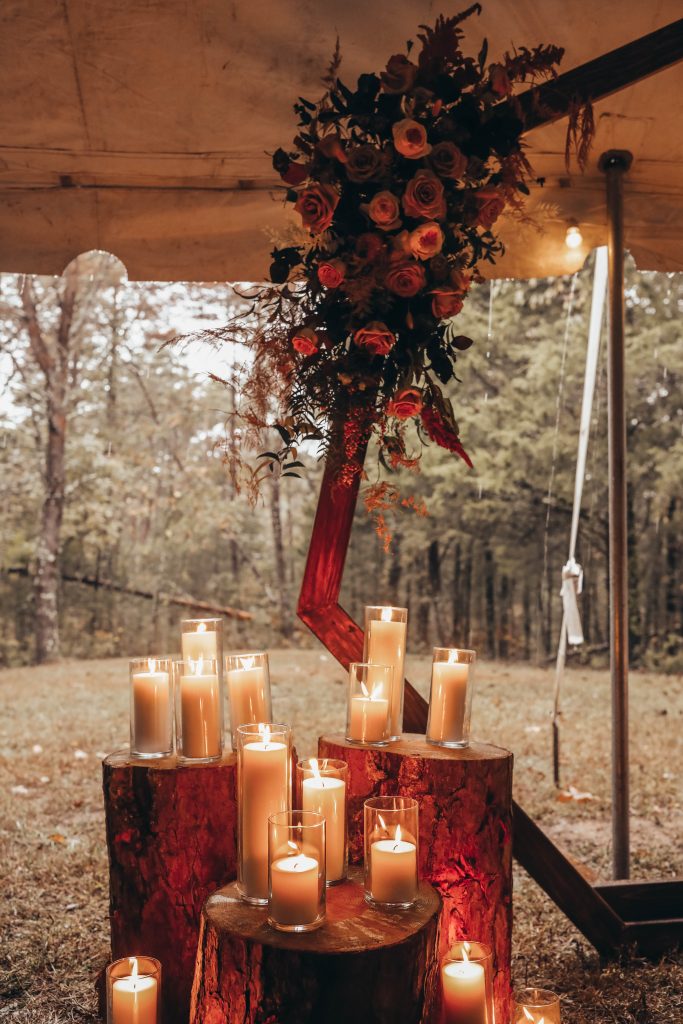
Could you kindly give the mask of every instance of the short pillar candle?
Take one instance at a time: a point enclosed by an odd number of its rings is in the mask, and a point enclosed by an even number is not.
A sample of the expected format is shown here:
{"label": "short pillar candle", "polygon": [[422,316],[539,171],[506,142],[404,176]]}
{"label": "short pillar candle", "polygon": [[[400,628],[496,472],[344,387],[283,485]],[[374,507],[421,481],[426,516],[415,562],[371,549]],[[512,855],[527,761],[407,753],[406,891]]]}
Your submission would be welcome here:
{"label": "short pillar candle", "polygon": [[391,718],[392,668],[387,665],[352,662],[349,667],[349,689],[348,694],[346,738],[351,742],[376,745],[386,745],[391,737]]}
{"label": "short pillar candle", "polygon": [[223,620],[219,618],[204,618],[181,620],[181,637],[182,661],[197,660],[201,657],[205,660],[214,660],[222,669],[223,649]]}
{"label": "short pillar candle", "polygon": [[106,967],[107,1009],[107,1024],[159,1024],[161,1005],[161,965],[157,959],[145,955],[119,959]]}
{"label": "short pillar candle", "polygon": [[389,698],[390,737],[396,739],[400,737],[402,730],[405,674],[404,669],[407,634],[407,609],[388,606],[366,606],[365,611],[364,662],[380,665],[388,665],[392,670],[390,683],[392,692],[379,694]]}
{"label": "short pillar candle", "polygon": [[335,885],[347,877],[347,821],[346,802],[348,765],[342,759],[301,759],[296,767],[295,803],[305,811],[317,812],[325,818],[325,847],[326,885]]}
{"label": "short pillar candle", "polygon": [[385,796],[368,799],[364,805],[364,838],[365,898],[369,903],[403,908],[412,906],[418,895],[418,803],[411,797]]}
{"label": "short pillar candle", "polygon": [[455,944],[441,965],[441,978],[442,1016],[443,1024],[494,1024],[492,979],[493,975],[492,954],[488,946],[478,942],[461,941]]}
{"label": "short pillar candle", "polygon": [[469,745],[471,709],[476,652],[454,648],[434,648],[427,732],[427,741],[436,745],[456,748]]}
{"label": "short pillar candle", "polygon": [[311,811],[293,810],[271,815],[268,824],[269,887],[268,900],[269,910],[268,921],[277,930],[295,932],[311,931],[321,926],[325,917],[325,841],[326,821],[322,815]]}
{"label": "short pillar candle", "polygon": [[550,990],[532,987],[516,990],[514,994],[514,1008],[512,1020],[512,1024],[561,1024],[560,1000],[557,994]]}
{"label": "short pillar candle", "polygon": [[143,758],[151,758],[167,756],[173,752],[173,731],[172,666],[170,658],[138,658],[130,661],[130,748],[133,755]]}
{"label": "short pillar candle", "polygon": [[237,750],[237,729],[241,725],[272,721],[272,704],[268,655],[264,651],[252,653],[230,653],[225,656],[225,675],[227,687],[231,734],[233,750]]}

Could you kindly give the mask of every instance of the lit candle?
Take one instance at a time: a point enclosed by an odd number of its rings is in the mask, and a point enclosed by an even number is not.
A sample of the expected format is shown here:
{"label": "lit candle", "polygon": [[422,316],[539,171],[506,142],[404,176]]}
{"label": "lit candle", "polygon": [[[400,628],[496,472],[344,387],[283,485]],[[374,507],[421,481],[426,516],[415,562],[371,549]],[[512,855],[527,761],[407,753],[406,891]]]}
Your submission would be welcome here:
{"label": "lit candle", "polygon": [[272,815],[288,809],[288,772],[286,743],[271,741],[269,725],[259,725],[260,740],[245,744],[243,749],[242,776],[240,787],[243,804],[241,819],[242,823],[242,883],[245,895],[255,899],[268,900],[268,818]]}
{"label": "lit candle", "polygon": [[266,681],[263,665],[255,665],[255,658],[248,656],[240,659],[242,669],[232,669],[227,672],[227,681],[229,693],[231,729],[234,735],[239,725],[261,722],[269,717],[265,687]]}
{"label": "lit candle", "polygon": [[181,676],[179,681],[180,695],[182,747],[183,756],[190,758],[207,758],[220,756],[221,750],[221,721],[220,690],[218,676],[214,673],[204,673],[203,657],[195,661],[189,660],[191,674]]}
{"label": "lit candle", "polygon": [[[369,627],[367,662],[379,665],[387,665],[392,667],[390,721],[390,731],[392,736],[400,736],[402,728],[401,714],[407,623],[402,621],[392,621],[392,608],[383,608],[380,619],[370,619]],[[390,694],[381,694],[387,698]]]}
{"label": "lit candle", "polygon": [[387,739],[387,726],[389,711],[389,701],[377,693],[375,686],[370,694],[362,681],[361,685],[363,696],[351,697],[351,708],[348,739],[358,742],[377,742]]}
{"label": "lit candle", "polygon": [[529,1024],[545,1024],[545,1017],[543,1016],[538,1017],[529,1011],[528,1007],[522,1007],[523,1011],[525,1024],[529,1021]]}
{"label": "lit candle", "polygon": [[464,725],[469,674],[469,663],[457,663],[457,651],[451,651],[446,662],[434,661],[432,669],[432,689],[428,738],[437,742],[460,742],[464,740]]}
{"label": "lit candle", "polygon": [[218,655],[217,635],[215,630],[207,630],[207,622],[199,621],[195,632],[182,632],[181,636],[183,661],[196,660],[200,658],[217,661]]}
{"label": "lit candle", "polygon": [[345,801],[346,784],[342,779],[328,776],[321,776],[317,760],[312,758],[310,762],[313,776],[303,780],[302,789],[303,810],[317,812],[325,818],[326,852],[326,881],[331,882],[338,881],[344,876],[345,858],[345,818],[346,814]]}
{"label": "lit candle", "polygon": [[148,659],[148,672],[133,673],[132,678],[133,700],[133,729],[135,751],[142,753],[153,753],[168,752],[172,746],[171,721],[171,703],[169,673],[164,671],[156,672],[156,659]]}
{"label": "lit candle", "polygon": [[296,843],[288,842],[292,854],[276,860],[271,865],[271,887],[270,910],[271,915],[280,925],[302,925],[314,923],[319,914],[319,861],[313,857],[301,853]]}
{"label": "lit candle", "polygon": [[131,975],[114,980],[112,987],[112,1024],[157,1024],[157,993],[158,987],[156,978],[145,976],[139,976],[137,958],[133,957],[129,959],[131,964]]}
{"label": "lit candle", "polygon": [[487,1018],[487,1010],[485,970],[482,964],[471,961],[467,958],[467,950],[463,949],[463,961],[451,961],[444,964],[441,971],[444,1009],[444,1024],[492,1024]]}
{"label": "lit candle", "polygon": [[371,846],[370,873],[370,892],[373,900],[379,903],[408,903],[415,900],[417,892],[417,867],[416,844],[403,840],[400,825],[397,825],[394,838],[373,842]]}

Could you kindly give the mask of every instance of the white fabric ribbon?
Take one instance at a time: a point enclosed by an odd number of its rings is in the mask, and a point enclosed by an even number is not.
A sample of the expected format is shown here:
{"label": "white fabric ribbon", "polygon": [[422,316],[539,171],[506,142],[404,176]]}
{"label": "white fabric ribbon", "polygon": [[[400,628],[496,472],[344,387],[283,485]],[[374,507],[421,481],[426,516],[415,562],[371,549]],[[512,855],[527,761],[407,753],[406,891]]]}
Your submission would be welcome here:
{"label": "white fabric ribbon", "polygon": [[564,566],[562,572],[562,585],[560,593],[562,597],[568,644],[579,645],[584,642],[582,626],[578,606],[577,596],[583,591],[583,571],[581,566],[571,557]]}

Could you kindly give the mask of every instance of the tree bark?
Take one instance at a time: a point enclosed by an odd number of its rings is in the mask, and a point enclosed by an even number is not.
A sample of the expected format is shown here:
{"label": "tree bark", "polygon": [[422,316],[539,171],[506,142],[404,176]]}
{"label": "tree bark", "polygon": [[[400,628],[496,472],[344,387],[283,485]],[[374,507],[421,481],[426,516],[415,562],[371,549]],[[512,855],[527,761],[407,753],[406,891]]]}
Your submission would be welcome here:
{"label": "tree bark", "polygon": [[495,578],[494,558],[492,550],[487,546],[484,551],[485,610],[487,649],[488,655],[493,658],[497,656],[496,633],[496,611]]}
{"label": "tree bark", "polygon": [[112,956],[116,958],[138,954],[155,955],[163,964],[163,1024],[187,1024],[201,910],[209,894],[236,877],[236,756],[230,751],[219,764],[179,765],[175,756],[152,761],[131,758],[127,751],[110,755],[103,763],[103,783],[110,876],[110,913]]}
{"label": "tree bark", "polygon": [[290,614],[290,607],[287,578],[287,569],[285,560],[280,501],[280,480],[274,473],[271,482],[271,519],[278,600],[278,614],[280,631],[285,638],[291,637],[292,631],[292,624]]}
{"label": "tree bark", "polygon": [[417,906],[409,910],[388,913],[365,903],[359,873],[346,882],[327,890],[327,919],[321,929],[312,933],[286,934],[267,926],[267,908],[251,906],[240,899],[233,884],[223,889],[208,900],[203,910],[189,1024],[398,1024],[416,1024],[433,1018],[438,977],[437,938],[441,901],[432,887],[422,882]]}
{"label": "tree bark", "polygon": [[348,819],[350,861],[355,864],[363,863],[363,804],[372,796],[396,794],[417,798],[420,818],[419,857],[421,877],[435,886],[443,900],[440,948],[442,956],[456,939],[475,938],[490,945],[494,951],[496,1020],[509,1021],[512,908],[512,754],[502,748],[476,743],[460,750],[430,746],[423,736],[409,734],[381,749],[350,744],[341,737],[320,737],[318,748],[319,757],[343,758],[349,766]]}

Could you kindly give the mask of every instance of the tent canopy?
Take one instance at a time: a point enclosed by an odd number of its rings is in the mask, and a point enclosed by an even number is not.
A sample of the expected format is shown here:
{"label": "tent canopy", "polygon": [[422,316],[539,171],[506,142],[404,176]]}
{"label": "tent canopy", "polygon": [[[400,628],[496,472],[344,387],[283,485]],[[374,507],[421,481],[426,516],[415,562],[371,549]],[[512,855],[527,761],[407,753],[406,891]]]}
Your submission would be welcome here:
{"label": "tent canopy", "polygon": [[[0,117],[0,270],[57,275],[78,252],[104,248],[122,259],[132,280],[244,280],[264,277],[272,244],[287,231],[287,217],[267,153],[290,142],[296,127],[290,104],[300,95],[317,98],[322,91],[321,79],[339,33],[343,58],[340,76],[352,84],[360,72],[380,69],[389,55],[401,51],[418,26],[459,5],[418,0],[379,0],[373,4],[335,0],[192,0],[165,0],[164,4],[129,0],[6,0],[0,11],[0,75],[3,99]],[[678,64],[595,104],[597,132],[587,172],[564,168],[565,119],[529,133],[529,158],[546,185],[534,188],[527,208],[536,225],[512,223],[502,233],[508,252],[495,271],[502,276],[533,277],[572,271],[591,248],[606,243],[604,177],[596,165],[601,152],[613,148],[630,150],[635,159],[625,187],[626,243],[642,269],[683,270],[683,66]],[[562,72],[677,20],[681,0],[542,0],[484,0],[484,13],[466,23],[468,45],[475,54],[486,35],[491,59],[513,46],[554,42],[566,48]],[[563,242],[570,218],[579,221],[585,246],[570,254]]]}

